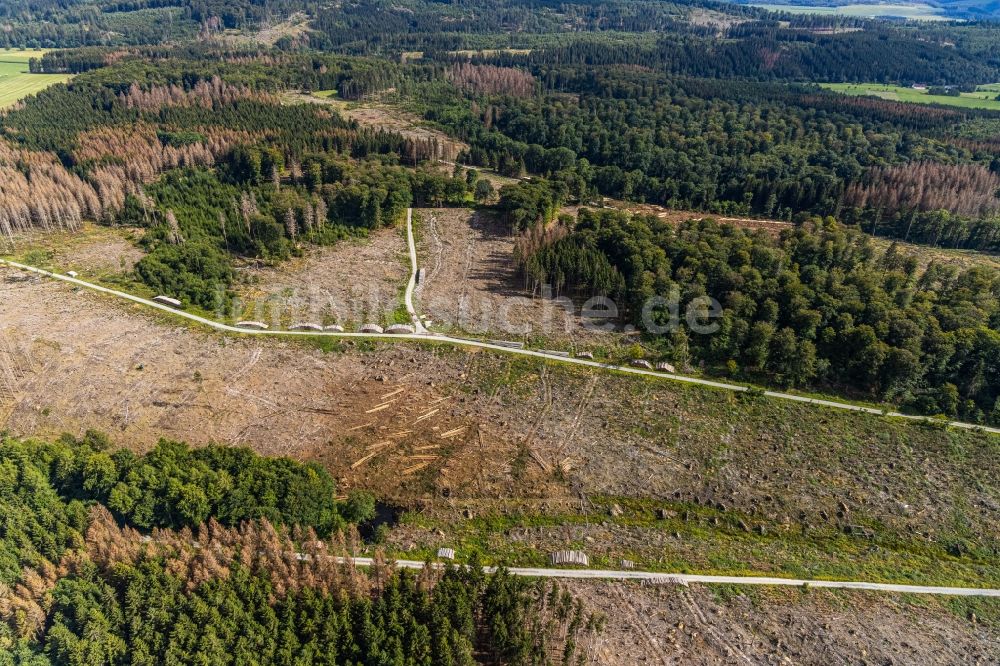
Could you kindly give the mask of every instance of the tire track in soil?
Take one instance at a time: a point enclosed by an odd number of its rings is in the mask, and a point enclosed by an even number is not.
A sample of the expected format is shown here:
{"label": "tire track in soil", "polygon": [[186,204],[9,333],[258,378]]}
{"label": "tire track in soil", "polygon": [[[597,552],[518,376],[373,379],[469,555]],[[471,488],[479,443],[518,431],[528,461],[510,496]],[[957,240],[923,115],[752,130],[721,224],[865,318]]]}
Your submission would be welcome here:
{"label": "tire track in soil", "polygon": [[726,656],[732,656],[752,666],[757,663],[753,660],[738,646],[722,637],[708,620],[704,613],[686,589],[680,588],[678,596],[702,629],[717,645]]}
{"label": "tire track in soil", "polygon": [[618,582],[609,586],[622,602],[621,608],[625,609],[626,619],[635,629],[638,637],[646,646],[645,655],[648,663],[657,663],[663,666],[669,666],[673,661],[671,657],[661,645],[659,640],[654,636],[646,620],[636,609],[624,592],[624,586]]}

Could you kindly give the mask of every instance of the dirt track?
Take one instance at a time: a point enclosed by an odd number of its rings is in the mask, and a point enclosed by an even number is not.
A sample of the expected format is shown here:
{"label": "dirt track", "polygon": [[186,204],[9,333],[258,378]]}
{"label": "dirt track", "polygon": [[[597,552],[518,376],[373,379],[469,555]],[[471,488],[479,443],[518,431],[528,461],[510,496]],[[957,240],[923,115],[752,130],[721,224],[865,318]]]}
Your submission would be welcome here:
{"label": "dirt track", "polygon": [[624,210],[643,215],[651,215],[661,220],[674,224],[690,220],[713,219],[720,223],[729,224],[750,231],[760,230],[776,237],[781,231],[793,227],[792,223],[786,221],[714,215],[700,212],[670,209],[654,204],[642,204],[606,199],[606,204],[617,209]]}
{"label": "dirt track", "polygon": [[425,270],[424,282],[417,289],[418,310],[435,322],[434,330],[444,332],[487,334],[514,339],[543,336],[558,348],[576,346],[587,347],[611,341],[606,333],[586,331],[581,324],[578,304],[571,310],[553,300],[532,296],[518,280],[513,263],[514,238],[493,214],[465,209],[419,209],[421,221],[421,241],[418,248],[420,264]]}

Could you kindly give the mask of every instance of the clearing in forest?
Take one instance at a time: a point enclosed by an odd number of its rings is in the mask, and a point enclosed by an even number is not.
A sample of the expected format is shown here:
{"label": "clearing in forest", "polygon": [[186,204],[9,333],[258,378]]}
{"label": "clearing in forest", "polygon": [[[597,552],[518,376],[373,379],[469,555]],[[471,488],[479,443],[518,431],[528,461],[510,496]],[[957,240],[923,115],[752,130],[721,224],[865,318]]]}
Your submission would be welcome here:
{"label": "clearing in forest", "polygon": [[417,287],[418,310],[432,321],[432,330],[460,334],[464,332],[514,339],[541,338],[557,346],[579,345],[586,347],[611,341],[610,334],[584,330],[577,306],[570,310],[553,301],[527,291],[514,266],[514,250],[516,238],[498,216],[491,211],[454,208],[420,209],[419,265],[423,268],[423,281]]}
{"label": "clearing in forest", "polygon": [[[824,577],[990,583],[1000,580],[995,560],[995,446],[991,435],[948,431],[911,423],[641,378],[440,345],[359,341],[279,341],[206,333],[149,311],[9,269],[0,269],[0,337],[14,373],[0,428],[16,435],[47,437],[96,429],[133,448],[147,448],[163,436],[197,445],[212,442],[249,446],[260,453],[320,462],[340,480],[340,488],[363,487],[381,498],[421,512],[386,538],[388,544],[419,559],[446,544],[467,555],[474,548],[511,563],[539,564],[545,553],[584,543],[594,565],[615,568],[624,556],[641,568],[727,572],[750,571]],[[956,544],[962,555],[947,555],[947,544]]]}
{"label": "clearing in forest", "polygon": [[829,6],[823,5],[810,5],[771,3],[747,3],[759,8],[774,12],[781,12],[795,14],[816,14],[874,18],[904,18],[909,20],[930,21],[947,21],[952,19],[942,13],[940,9],[929,4],[915,3],[890,3],[870,4],[862,3]]}
{"label": "clearing in forest", "polygon": [[[288,103],[304,103],[325,104],[333,107],[344,116],[357,122],[362,125],[397,133],[406,138],[421,142],[432,141],[437,143],[440,157],[445,160],[454,161],[461,151],[469,149],[468,145],[449,136],[443,132],[425,125],[419,117],[391,105],[373,101],[359,102],[340,98],[335,90],[323,90],[310,93],[285,93],[282,98]],[[401,156],[402,163],[407,164],[406,156]]]}
{"label": "clearing in forest", "polygon": [[591,608],[611,618],[594,650],[595,663],[611,666],[639,664],[747,664],[770,663],[775,654],[784,655],[784,663],[810,664],[853,663],[961,664],[990,663],[991,648],[1000,638],[1000,627],[968,620],[950,601],[908,598],[902,595],[873,595],[862,592],[801,591],[713,586],[636,585],[625,583],[571,582],[567,587]]}
{"label": "clearing in forest", "polygon": [[53,84],[67,81],[72,77],[68,74],[35,74],[29,72],[29,62],[31,58],[40,58],[47,51],[34,49],[26,50],[0,50],[0,109],[9,107],[25,97],[36,93]]}
{"label": "clearing in forest", "polygon": [[[762,230],[771,235],[777,236],[782,230],[792,227],[792,223],[780,220],[762,219],[743,217],[734,217],[707,213],[666,208],[656,204],[627,202],[619,200],[604,198],[603,203],[605,207],[618,209],[641,215],[651,215],[659,219],[673,224],[677,224],[691,220],[712,219],[720,223],[727,224],[750,231]],[[579,207],[567,207],[562,211],[575,215]]]}
{"label": "clearing in forest", "polygon": [[347,239],[330,246],[306,246],[303,255],[271,266],[248,264],[236,270],[240,278],[236,287],[241,309],[236,318],[264,321],[274,326],[285,327],[299,323],[337,324],[352,327],[367,323],[389,324],[410,322],[402,306],[401,296],[409,275],[409,262],[405,240],[398,228],[372,230],[367,238]]}
{"label": "clearing in forest", "polygon": [[71,271],[77,272],[82,279],[101,284],[113,283],[121,287],[121,281],[128,278],[136,263],[145,255],[138,242],[144,232],[143,228],[111,227],[85,221],[79,229],[71,231],[48,231],[34,230],[16,235],[11,242],[0,241],[0,255],[24,263],[49,270],[64,273]]}
{"label": "clearing in forest", "polygon": [[935,104],[963,108],[1000,110],[1000,102],[997,98],[1000,91],[998,84],[990,84],[979,86],[975,92],[963,92],[957,95],[949,95],[931,94],[929,89],[871,83],[852,84],[844,83],[826,83],[820,85],[824,88],[844,95],[876,97],[889,101],[924,104]]}

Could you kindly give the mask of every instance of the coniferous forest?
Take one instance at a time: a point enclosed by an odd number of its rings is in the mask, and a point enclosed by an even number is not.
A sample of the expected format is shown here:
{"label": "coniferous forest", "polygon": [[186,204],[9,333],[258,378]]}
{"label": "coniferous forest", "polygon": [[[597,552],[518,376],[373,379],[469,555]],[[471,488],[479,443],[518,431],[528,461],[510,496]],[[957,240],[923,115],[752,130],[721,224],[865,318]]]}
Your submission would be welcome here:
{"label": "coniferous forest", "polygon": [[[688,297],[711,292],[727,306],[726,335],[691,343],[657,339],[664,351],[687,346],[693,360],[728,376],[856,393],[928,413],[996,423],[1000,385],[992,370],[995,353],[997,276],[991,270],[917,265],[865,243],[865,235],[945,248],[1000,250],[1000,122],[991,111],[839,95],[816,87],[817,82],[884,81],[963,88],[1000,78],[1000,61],[987,47],[997,34],[989,24],[937,26],[915,41],[912,26],[798,15],[784,27],[752,7],[658,4],[650,13],[616,2],[602,8],[484,2],[483,11],[418,3],[406,22],[394,27],[370,22],[372,4],[317,10],[306,36],[268,48],[220,41],[219,30],[251,27],[265,20],[254,5],[192,5],[178,8],[201,25],[199,38],[152,46],[91,46],[50,52],[31,64],[35,71],[77,73],[71,83],[52,87],[4,112],[1,171],[8,185],[0,192],[0,231],[8,235],[30,228],[74,230],[84,219],[145,229],[136,277],[157,293],[168,293],[204,310],[226,309],[238,257],[279,261],[302,252],[303,244],[330,244],[400,222],[407,206],[462,206],[494,199],[470,178],[434,167],[444,157],[526,181],[503,189],[495,205],[521,240],[518,261],[529,289],[548,282],[561,294],[595,291],[623,299],[625,319],[639,320],[642,299],[679,287]],[[584,213],[577,224],[554,221],[563,204],[600,205],[602,197],[720,216],[762,217],[796,225],[779,239],[697,224],[681,227]],[[379,99],[404,107],[469,146],[455,157],[434,139],[421,140],[347,120],[331,106],[298,102],[288,94],[327,89],[346,101]],[[729,40],[670,15],[692,10],[726,12]],[[513,22],[524,31],[505,42],[496,31]],[[580,27],[572,38],[555,30],[561,20]],[[35,15],[26,7],[15,16],[29,26]],[[803,245],[827,248],[799,257]],[[441,16],[455,18],[442,33]],[[303,9],[291,2],[277,13]]]}
{"label": "coniferous forest", "polygon": [[[228,312],[242,265],[280,263],[402,223],[408,207],[475,208],[501,222],[517,249],[507,258],[527,294],[549,284],[557,297],[611,296],[619,305],[619,325],[666,321],[670,311],[644,308],[651,298],[677,296],[681,308],[706,295],[724,307],[712,336],[679,330],[642,336],[640,347],[675,363],[679,372],[871,400],[919,414],[1000,427],[1000,275],[995,264],[940,261],[931,250],[980,257],[1000,251],[1000,112],[985,104],[912,103],[897,91],[878,96],[844,96],[822,84],[879,83],[966,101],[975,93],[1000,93],[1000,25],[985,19],[931,24],[775,12],[710,0],[569,2],[506,0],[306,2],[295,0],[10,0],[0,3],[0,49],[35,49],[29,71],[69,78],[0,110],[0,246],[24,235],[79,231],[86,222],[135,231],[140,257],[127,278],[147,295],[169,294],[193,311]],[[359,491],[344,494],[323,467],[217,446],[195,449],[166,439],[144,455],[116,448],[98,432],[49,442],[0,438],[0,665],[323,664],[350,666],[562,665],[590,663],[605,620],[559,586],[470,566],[399,570],[358,533],[375,518],[375,498]],[[354,120],[346,111],[366,105],[402,113],[426,134]],[[781,231],[742,228],[716,218],[776,224]],[[347,560],[362,554],[374,559],[362,569]]]}

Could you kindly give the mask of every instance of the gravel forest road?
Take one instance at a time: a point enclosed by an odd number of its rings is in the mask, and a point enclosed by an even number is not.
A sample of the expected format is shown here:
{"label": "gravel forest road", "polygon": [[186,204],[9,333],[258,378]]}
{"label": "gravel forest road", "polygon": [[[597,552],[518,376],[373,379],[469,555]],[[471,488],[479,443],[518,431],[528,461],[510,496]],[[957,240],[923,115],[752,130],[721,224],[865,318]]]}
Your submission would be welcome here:
{"label": "gravel forest road", "polygon": [[[510,567],[506,569],[510,574],[527,577],[626,581],[633,580],[655,583],[687,585],[691,583],[710,584],[726,584],[780,586],[860,590],[899,593],[956,596],[977,596],[1000,597],[1000,590],[988,588],[975,588],[878,583],[859,581],[808,580],[771,577],[706,575],[696,574],[666,573],[628,570],[563,569]],[[419,569],[425,566],[424,562],[412,560],[396,560],[397,568]],[[354,558],[353,562],[358,566],[370,566],[374,561],[370,558]],[[495,572],[495,567],[483,567],[487,573]]]}
{"label": "gravel forest road", "polygon": [[[481,340],[448,336],[427,331],[413,305],[412,299],[417,273],[417,258],[412,228],[412,208],[407,211],[408,244],[411,262],[411,273],[404,300],[416,331],[412,334],[364,333],[304,330],[261,330],[237,327],[181,310],[162,303],[105,287],[76,278],[8,260],[0,259],[0,264],[40,275],[159,310],[224,332],[257,336],[319,336],[345,338],[355,337],[391,340],[420,340],[480,348],[503,353],[539,358],[549,361],[633,374],[663,380],[687,383],[736,392],[750,391],[753,387],[636,367],[623,366],[532,349],[514,347]],[[927,417],[837,401],[766,390],[762,394],[767,397],[868,414],[919,421],[925,421]],[[957,421],[940,422],[952,427],[1000,434],[1000,428]]]}
{"label": "gravel forest road", "polygon": [[[639,368],[620,366],[528,349],[514,348],[483,341],[435,334],[425,330],[412,303],[412,295],[417,273],[417,258],[412,229],[412,209],[408,209],[407,218],[408,242],[412,267],[410,281],[405,293],[406,305],[418,332],[413,334],[377,334],[327,331],[277,330],[261,330],[241,328],[177,309],[169,305],[105,287],[69,276],[0,258],[0,264],[136,303],[228,333],[258,336],[322,336],[346,338],[359,337],[392,340],[410,340],[429,341],[482,348],[498,352],[539,358],[554,362],[567,363],[646,376],[664,380],[686,382],[730,391],[747,391],[750,387]],[[687,584],[692,583],[800,586],[921,594],[1000,597],[1000,589],[927,586],[848,581],[809,580],[748,576],[727,576],[650,572],[630,570],[561,569],[512,567],[508,569],[512,574],[533,577],[580,579],[637,580],[650,582]],[[922,421],[921,417],[845,403],[765,390],[764,395],[774,398],[808,403],[826,407]],[[1000,433],[1000,429],[959,422],[949,422],[951,426]],[[425,563],[417,561],[397,560],[396,565],[403,568],[421,568]],[[355,564],[368,567],[372,561],[367,558],[355,558]]]}

